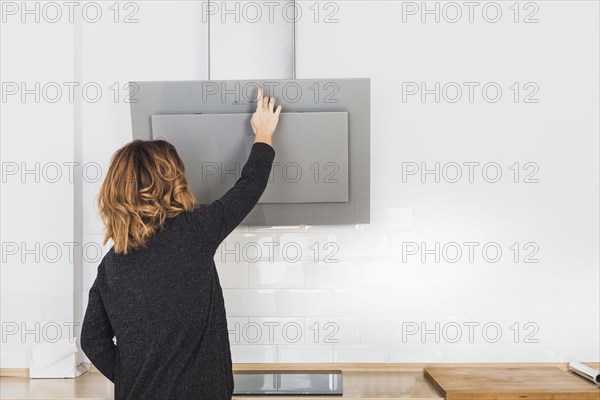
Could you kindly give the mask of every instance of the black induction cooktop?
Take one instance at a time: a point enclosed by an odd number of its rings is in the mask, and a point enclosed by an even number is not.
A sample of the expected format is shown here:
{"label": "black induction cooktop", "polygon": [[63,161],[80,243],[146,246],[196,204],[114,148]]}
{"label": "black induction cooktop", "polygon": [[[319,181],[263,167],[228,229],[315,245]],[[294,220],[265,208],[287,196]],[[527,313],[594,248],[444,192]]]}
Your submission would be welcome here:
{"label": "black induction cooktop", "polygon": [[241,371],[234,373],[234,390],[233,394],[239,395],[342,395],[342,378],[341,371]]}

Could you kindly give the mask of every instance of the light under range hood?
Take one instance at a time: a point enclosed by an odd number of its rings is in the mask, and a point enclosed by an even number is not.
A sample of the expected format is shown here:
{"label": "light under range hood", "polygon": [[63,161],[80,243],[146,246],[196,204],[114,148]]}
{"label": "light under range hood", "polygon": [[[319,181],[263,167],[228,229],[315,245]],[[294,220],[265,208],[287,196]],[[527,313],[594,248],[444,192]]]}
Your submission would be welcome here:
{"label": "light under range hood", "polygon": [[251,371],[247,372],[234,372],[234,395],[327,395],[340,396],[343,394],[342,385],[342,376],[341,371],[276,371],[266,372]]}

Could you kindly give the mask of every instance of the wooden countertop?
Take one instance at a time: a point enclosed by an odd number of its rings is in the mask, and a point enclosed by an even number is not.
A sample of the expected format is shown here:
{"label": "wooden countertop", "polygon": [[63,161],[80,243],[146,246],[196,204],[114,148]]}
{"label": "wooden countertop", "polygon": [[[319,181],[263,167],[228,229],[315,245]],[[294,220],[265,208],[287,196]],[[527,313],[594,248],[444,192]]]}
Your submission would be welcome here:
{"label": "wooden countertop", "polygon": [[[425,378],[422,371],[342,371],[343,391],[341,398],[373,400],[381,399],[424,400],[438,400],[443,399],[432,385]],[[20,377],[0,377],[0,399],[5,400],[44,399],[68,399],[107,400],[113,398],[113,384],[98,372],[91,372],[75,379],[31,379]],[[329,397],[337,398],[341,396],[256,396],[245,395],[232,397],[237,400],[255,400],[259,399],[286,400],[322,400]]]}
{"label": "wooden countertop", "polygon": [[[342,370],[344,394],[341,398],[374,400],[378,399],[419,400],[438,400],[444,398],[445,389],[427,379],[423,370],[436,371],[446,373],[456,371],[460,374],[461,369],[470,368],[474,371],[490,372],[499,368],[508,371],[512,368],[523,368],[530,371],[538,371],[549,367],[557,372],[567,373],[567,363],[472,364],[367,364],[234,364],[234,372],[249,371],[273,371]],[[28,379],[23,370],[2,370],[2,375],[18,375],[0,377],[0,399],[7,400],[43,399],[54,400],[72,400],[76,399],[99,400],[109,400],[113,398],[113,384],[98,372],[91,372],[75,379]],[[487,393],[487,397],[476,397],[488,400],[528,399],[537,400],[546,398],[518,395],[507,396]],[[291,396],[245,396],[233,396],[237,400],[255,400],[268,398],[275,400],[290,400]],[[294,396],[294,400],[322,400],[328,396]],[[582,400],[596,398],[592,397],[566,397],[558,395],[548,398]],[[595,384],[589,383],[590,393],[600,392]],[[586,363],[594,368],[598,368],[599,363]],[[584,386],[588,384],[583,378],[579,378]]]}

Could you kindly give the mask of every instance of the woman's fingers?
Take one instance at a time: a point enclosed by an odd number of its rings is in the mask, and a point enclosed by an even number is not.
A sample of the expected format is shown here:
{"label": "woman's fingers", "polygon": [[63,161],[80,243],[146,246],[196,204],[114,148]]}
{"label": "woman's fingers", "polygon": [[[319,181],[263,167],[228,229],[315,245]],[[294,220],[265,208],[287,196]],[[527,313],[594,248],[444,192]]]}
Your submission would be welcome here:
{"label": "woman's fingers", "polygon": [[256,103],[257,103],[256,111],[259,111],[260,107],[260,106],[262,103],[263,92],[263,88],[261,87],[259,87],[257,93]]}
{"label": "woman's fingers", "polygon": [[275,99],[274,97],[270,97],[269,103],[268,108],[269,106],[269,111],[272,112],[273,112]]}
{"label": "woman's fingers", "polygon": [[264,89],[260,86],[257,91],[257,108],[251,119],[251,125],[255,135],[259,132],[271,135],[273,134],[278,124],[279,116],[282,110],[282,104],[278,105],[274,112],[275,104],[275,96],[264,96]]}
{"label": "woman's fingers", "polygon": [[[274,96],[264,96],[264,89],[261,87],[259,87],[257,93],[257,103],[256,110],[257,112],[270,110],[273,114],[274,110],[275,98]],[[281,110],[282,106],[280,104],[275,111],[276,114],[278,115]]]}

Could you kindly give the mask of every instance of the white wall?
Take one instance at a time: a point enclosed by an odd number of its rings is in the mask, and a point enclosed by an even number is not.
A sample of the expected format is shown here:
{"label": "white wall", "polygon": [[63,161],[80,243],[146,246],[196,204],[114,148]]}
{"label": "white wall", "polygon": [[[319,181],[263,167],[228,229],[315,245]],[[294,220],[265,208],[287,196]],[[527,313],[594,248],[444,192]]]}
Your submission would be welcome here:
{"label": "white wall", "polygon": [[[512,2],[498,2],[503,14],[498,23],[487,23],[481,14],[485,2],[475,9],[474,22],[469,24],[467,7],[462,7],[463,19],[457,23],[437,22],[428,14],[424,24],[420,15],[402,14],[421,2],[339,2],[338,23],[316,24],[305,18],[298,27],[298,78],[370,76],[372,80],[372,225],[339,246],[364,249],[358,256],[358,275],[350,289],[335,287],[326,290],[334,306],[345,303],[348,290],[353,292],[355,302],[370,303],[373,289],[386,300],[375,303],[351,323],[360,330],[360,340],[333,346],[333,360],[351,360],[367,346],[372,361],[545,361],[600,358],[597,307],[599,303],[598,216],[598,86],[598,2],[536,2],[538,23],[513,23]],[[402,242],[423,242],[427,245],[470,242],[497,242],[505,254],[499,263],[485,262],[478,251],[474,263],[420,262],[418,255],[408,257],[406,264],[399,261]],[[466,90],[462,100],[454,103],[428,95],[423,103],[419,95],[402,98],[403,82],[425,82],[428,88],[457,81]],[[454,332],[450,323],[467,321],[480,323],[497,322],[504,331],[499,343],[488,343],[477,330],[474,343],[468,342],[468,329],[463,325],[463,340],[451,344]],[[402,180],[403,162],[425,163],[426,167],[462,165],[463,180],[450,184],[455,169],[448,169],[448,180],[428,175],[424,184],[419,174]],[[412,336],[402,343],[402,322],[423,322],[449,329],[438,344],[430,334],[423,343]],[[486,102],[478,91],[472,104],[463,82],[497,82],[505,93],[497,103]],[[478,168],[474,183],[469,183],[466,162],[499,163],[503,174],[499,183],[487,183]],[[534,82],[539,88],[538,103],[513,102],[510,86],[515,82]],[[523,183],[527,161],[539,165],[538,183]],[[523,257],[533,249],[522,248],[527,241],[537,244],[539,263],[523,263]],[[524,343],[523,335],[534,330],[522,327],[532,321],[539,343]],[[514,183],[510,167],[517,161],[521,167],[520,183]],[[520,262],[511,261],[513,242],[521,244]],[[521,337],[514,343],[511,325],[520,322]],[[366,244],[365,235],[380,246],[381,250]],[[521,9],[521,20],[536,9]],[[307,281],[315,273],[306,270]],[[433,10],[436,2],[428,2],[428,8]],[[449,7],[447,19],[455,18]],[[487,17],[494,19],[492,6]]]}
{"label": "white wall", "polygon": [[73,24],[49,24],[29,19],[30,23],[21,23],[20,19],[10,18],[0,24],[0,66],[2,86],[0,118],[1,135],[0,146],[2,173],[0,228],[2,247],[0,275],[0,315],[2,330],[0,368],[29,367],[29,349],[36,343],[67,337],[73,326],[75,305],[73,284],[76,265],[73,249],[77,249],[77,239],[74,234],[75,206],[74,179],[78,172],[75,163],[74,108],[67,95],[68,89],[62,82],[74,82]]}
{"label": "white wall", "polygon": [[[95,198],[112,153],[131,138],[127,82],[131,80],[207,79],[207,25],[201,23],[201,4],[187,1],[175,2],[122,2],[117,10],[111,2],[77,3],[72,10],[74,18],[70,19],[68,6],[59,7],[62,18],[56,19],[55,9],[45,7],[43,2],[28,2],[25,8],[34,14],[26,14],[20,1],[13,8],[3,8],[1,69],[3,83],[24,82],[28,89],[40,81],[39,100],[30,94],[22,102],[20,90],[2,102],[2,227],[1,309],[2,331],[1,368],[29,368],[30,348],[36,343],[77,336],[87,303],[88,291],[94,279],[99,261],[108,248],[102,246],[102,225],[97,215]],[[44,92],[44,86],[51,88],[55,82],[63,89],[63,97],[55,104],[53,91]],[[38,161],[40,174],[21,177],[21,163],[31,170]],[[51,163],[59,163],[62,178],[55,182]],[[74,98],[69,99],[69,86],[63,83],[75,82]],[[79,163],[72,178],[69,174],[71,163]],[[56,247],[62,251],[62,257],[56,257],[52,250]],[[63,329],[57,334],[53,328],[57,325]],[[13,162],[19,168],[13,176]],[[101,14],[97,17],[96,6],[100,6]]]}
{"label": "white wall", "polygon": [[238,79],[293,79],[294,6],[292,1],[278,2],[267,3],[250,0],[239,0],[226,2],[220,1],[204,2],[202,22],[208,24],[210,33],[209,42],[210,67],[208,79],[215,80]]}
{"label": "white wall", "polygon": [[[317,23],[311,2],[299,2],[303,13],[297,27],[297,78],[371,77],[371,225],[238,228],[222,245],[216,259],[226,299],[234,362],[450,362],[598,360],[599,292],[598,217],[598,68],[598,2],[536,2],[538,23],[523,23],[523,18],[536,9],[520,7],[520,23],[513,22],[512,2],[482,2],[475,8],[474,23],[468,23],[468,9],[462,5],[463,21],[434,23],[432,14],[422,23],[419,15],[402,15],[422,2],[338,1],[327,9],[322,1]],[[81,138],[81,158],[89,169],[82,182],[83,242],[85,246],[82,286],[66,272],[54,285],[57,268],[25,267],[14,259],[2,264],[2,319],[61,320],[64,308],[51,307],[46,291],[62,290],[85,306],[101,254],[94,256],[103,235],[94,200],[101,182],[94,182],[94,165],[105,169],[112,153],[130,139],[129,106],[123,99],[128,80],[207,79],[208,26],[202,22],[202,2],[142,1],[138,10],[123,10],[120,17],[134,11],[138,23],[76,23],[74,49],[52,58],[41,51],[56,45],[48,26],[34,25],[40,34],[31,37],[20,27],[2,27],[2,80],[50,79],[37,63],[24,68],[4,52],[17,52],[20,42],[8,39],[4,29],[14,29],[37,46],[31,50],[46,64],[75,65],[74,70],[58,69],[84,83],[97,82],[104,94],[96,104],[82,98],[75,106],[75,138]],[[76,235],[67,221],[73,220],[73,185],[64,186],[48,206],[49,191],[58,186],[29,185],[33,197],[16,194],[22,185],[10,181],[2,187],[2,242],[59,238]],[[48,129],[44,118],[24,118],[37,110],[29,103],[10,126],[4,110],[18,105],[2,104],[2,161],[74,157],[73,110],[44,107],[57,123],[53,140],[36,132],[36,140],[49,140],[33,151],[22,121]],[[432,95],[403,97],[403,88],[423,82],[430,88],[456,82],[464,91],[461,101],[450,103],[451,90],[436,103]],[[8,343],[2,353],[2,367],[23,367],[29,344]],[[402,252],[413,243],[431,250],[437,242],[450,251],[438,261]],[[432,175],[408,175],[403,183],[402,172],[414,164],[434,169],[436,162],[446,169],[438,184]],[[300,261],[279,252],[269,261],[269,242],[302,247]],[[496,104],[483,99],[480,88],[491,81],[504,90]],[[480,166],[496,162],[503,173],[499,183],[487,183]],[[503,250],[500,262],[485,261],[480,248],[489,242]],[[486,6],[492,19],[495,3],[503,10],[499,23],[486,22],[480,11]],[[453,242],[461,244],[464,257],[457,263],[449,262]],[[537,86],[536,103],[526,103],[527,82]],[[453,163],[462,166],[463,180],[450,184]],[[465,82],[479,82],[473,103],[469,102]],[[535,184],[523,182],[531,170],[526,162],[538,167]],[[479,162],[473,183],[468,182],[468,162]],[[464,242],[479,242],[471,264]],[[520,96],[515,104],[510,86],[519,81]],[[517,161],[520,174],[515,184],[511,167]],[[538,263],[523,262],[533,248]],[[513,261],[515,241],[519,246],[518,262]],[[117,101],[112,98],[116,81],[120,88]],[[331,12],[338,22],[323,22]],[[232,62],[236,62],[236,48],[230,48]],[[81,312],[65,316],[80,321]],[[503,330],[495,343],[497,326]],[[257,245],[262,257],[255,261]],[[457,327],[463,332],[455,341]],[[485,178],[494,178],[491,168]]]}

